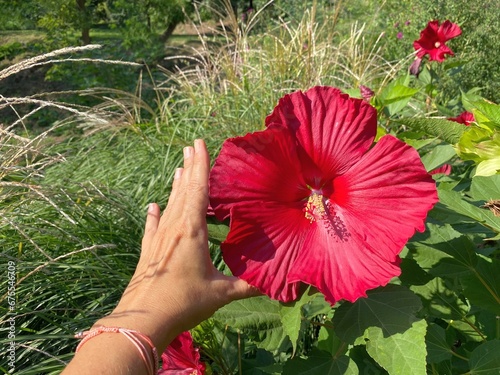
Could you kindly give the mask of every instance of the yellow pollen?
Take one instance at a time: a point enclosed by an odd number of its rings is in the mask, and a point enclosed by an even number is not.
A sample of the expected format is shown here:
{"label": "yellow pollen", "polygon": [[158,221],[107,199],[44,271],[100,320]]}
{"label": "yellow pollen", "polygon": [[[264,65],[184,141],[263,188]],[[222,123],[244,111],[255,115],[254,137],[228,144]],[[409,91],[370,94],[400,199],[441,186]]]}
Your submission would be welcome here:
{"label": "yellow pollen", "polygon": [[435,41],[435,48],[439,48],[441,44],[438,40],[436,43]]}
{"label": "yellow pollen", "polygon": [[305,217],[312,223],[316,219],[314,214],[318,215],[323,218],[326,214],[326,211],[323,202],[323,197],[321,194],[313,193],[309,198],[305,208]]}

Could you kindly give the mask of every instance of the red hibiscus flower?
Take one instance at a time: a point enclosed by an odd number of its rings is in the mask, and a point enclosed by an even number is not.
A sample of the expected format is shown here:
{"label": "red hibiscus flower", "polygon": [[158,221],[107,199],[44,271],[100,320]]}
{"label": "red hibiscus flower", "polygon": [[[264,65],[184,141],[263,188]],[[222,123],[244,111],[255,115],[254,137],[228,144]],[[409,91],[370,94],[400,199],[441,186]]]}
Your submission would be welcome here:
{"label": "red hibiscus flower", "polygon": [[192,337],[189,332],[183,332],[173,340],[161,356],[162,360],[162,368],[158,371],[158,375],[203,375],[205,372],[205,365],[200,359],[199,349],[194,347]]}
{"label": "red hibiscus flower", "polygon": [[475,121],[474,115],[471,112],[465,111],[460,114],[460,115],[456,117],[448,118],[448,120],[463,124],[467,126],[470,126],[470,123]]}
{"label": "red hibiscus flower", "polygon": [[460,35],[461,34],[461,30],[459,26],[447,20],[440,25],[439,26],[439,21],[435,20],[428,23],[427,27],[420,33],[420,39],[413,42],[413,44],[419,58],[421,58],[427,54],[429,54],[429,60],[434,61],[443,62],[445,58],[445,55],[454,55],[450,48],[445,44],[447,41]]}
{"label": "red hibiscus flower", "polygon": [[424,168],[415,150],[393,136],[385,136],[371,149],[377,129],[376,110],[363,100],[350,98],[336,89],[328,87],[315,87],[305,92],[295,92],[282,98],[272,114],[267,117],[265,130],[226,140],[211,172],[210,179],[210,203],[219,221],[230,216],[230,232],[221,246],[224,258],[233,273],[272,298],[287,302],[297,299],[302,282],[315,286],[331,304],[342,299],[353,301],[366,294],[366,290],[386,284],[394,277],[400,274],[398,254],[415,230],[423,230],[426,213],[437,201],[435,183]]}

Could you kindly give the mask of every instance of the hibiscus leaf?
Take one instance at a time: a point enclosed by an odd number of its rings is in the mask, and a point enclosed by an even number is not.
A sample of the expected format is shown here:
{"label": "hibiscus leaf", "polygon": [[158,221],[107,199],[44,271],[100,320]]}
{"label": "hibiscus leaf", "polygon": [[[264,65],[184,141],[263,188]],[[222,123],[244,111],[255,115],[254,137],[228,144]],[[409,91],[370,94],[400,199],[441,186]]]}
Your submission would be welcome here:
{"label": "hibiscus leaf", "polygon": [[480,208],[464,200],[462,194],[455,191],[449,191],[438,189],[438,193],[440,202],[455,212],[473,219],[480,223],[487,228],[495,232],[500,232],[500,220],[495,217],[493,213],[486,209]]}
{"label": "hibiscus leaf", "polygon": [[469,308],[456,294],[455,292],[447,288],[444,282],[441,278],[436,277],[425,285],[421,286],[412,286],[411,290],[421,297],[427,314],[434,317],[438,317],[444,319],[460,319],[467,315]]}
{"label": "hibiscus leaf", "polygon": [[500,316],[500,260],[492,259],[479,258],[478,264],[473,273],[460,280],[464,288],[464,294],[473,304],[486,309]]}
{"label": "hibiscus leaf", "polygon": [[318,338],[318,346],[317,344],[318,349],[328,352],[334,356],[338,353],[343,354],[348,350],[348,346],[339,339],[335,333],[333,327],[328,326],[324,325],[326,326],[321,326],[319,331]]}
{"label": "hibiscus leaf", "polygon": [[497,339],[486,342],[475,348],[471,354],[469,363],[470,367],[470,371],[469,374],[474,375],[479,375],[498,374],[500,371],[500,356],[497,354],[500,353],[500,340]]}
{"label": "hibiscus leaf", "polygon": [[365,344],[369,354],[374,360],[391,374],[425,374],[425,341],[426,321],[416,319],[415,313],[423,307],[419,297],[405,287],[394,285],[390,285],[368,292],[368,298],[360,298],[354,303],[345,303],[340,306],[335,313],[333,320],[336,334],[345,342],[357,344]]}
{"label": "hibiscus leaf", "polygon": [[[435,276],[452,278],[461,277],[468,275],[472,272],[477,262],[477,256],[475,252],[475,246],[469,238],[456,231],[449,225],[440,226],[429,223],[427,225],[428,230],[425,234],[415,236],[413,241],[406,246],[415,252],[414,258],[423,269]],[[419,239],[424,235],[428,237],[419,241]]]}
{"label": "hibiscus leaf", "polygon": [[291,375],[315,375],[319,374],[326,375],[356,375],[360,373],[355,362],[348,357],[344,355],[334,358],[328,353],[317,349],[313,349],[307,359],[299,358],[295,358],[286,362],[283,373]]}
{"label": "hibiscus leaf", "polygon": [[317,297],[318,293],[314,291],[309,287],[302,295],[299,299],[290,303],[280,303],[280,307],[279,311],[284,330],[291,340],[293,348],[293,355],[297,348],[297,344],[302,325],[305,323],[302,310],[303,306],[309,303]]}
{"label": "hibiscus leaf", "polygon": [[419,297],[405,287],[394,285],[388,285],[385,287],[368,292],[368,298],[361,298],[353,303],[344,302],[336,311],[333,320],[335,331],[340,339],[348,343],[354,343],[354,341],[363,335],[366,329],[373,326],[381,328],[384,335],[389,336],[393,334],[404,332],[411,327],[412,322],[416,320],[415,313],[422,308],[422,304]]}
{"label": "hibiscus leaf", "polygon": [[234,328],[242,329],[251,336],[256,337],[256,343],[257,347],[270,351],[274,351],[280,348],[287,340],[287,335],[284,331],[281,319],[279,302],[270,299],[266,296],[260,296],[247,299],[234,301],[218,310],[214,315],[215,319]]}
{"label": "hibiscus leaf", "polygon": [[395,122],[408,126],[413,131],[422,131],[428,134],[439,138],[451,144],[455,144],[459,142],[460,138],[467,128],[463,125],[449,120],[434,118],[401,118]]}
{"label": "hibiscus leaf", "polygon": [[414,321],[410,328],[401,333],[396,333],[386,337],[380,327],[371,327],[366,330],[363,339],[366,343],[367,352],[378,364],[388,371],[390,375],[406,374],[411,375],[426,375],[426,355],[425,338],[427,323],[424,319]]}
{"label": "hibiscus leaf", "polygon": [[451,359],[453,353],[451,349],[451,345],[447,342],[446,337],[446,333],[444,329],[440,326],[436,324],[432,323],[428,326],[426,336],[427,358],[428,363],[438,363],[447,360]]}

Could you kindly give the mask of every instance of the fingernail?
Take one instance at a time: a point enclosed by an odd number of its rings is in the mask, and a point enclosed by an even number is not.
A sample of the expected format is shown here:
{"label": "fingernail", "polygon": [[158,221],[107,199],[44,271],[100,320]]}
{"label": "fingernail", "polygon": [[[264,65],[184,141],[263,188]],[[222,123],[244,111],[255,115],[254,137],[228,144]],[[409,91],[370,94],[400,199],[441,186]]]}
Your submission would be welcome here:
{"label": "fingernail", "polygon": [[176,168],[174,176],[174,179],[179,179],[181,177],[183,170],[182,168]]}
{"label": "fingernail", "polygon": [[184,147],[183,151],[184,159],[186,159],[192,156],[193,152],[193,151],[192,147]]}
{"label": "fingernail", "polygon": [[154,203],[150,203],[148,206],[148,213],[153,213],[155,209],[155,207]]}

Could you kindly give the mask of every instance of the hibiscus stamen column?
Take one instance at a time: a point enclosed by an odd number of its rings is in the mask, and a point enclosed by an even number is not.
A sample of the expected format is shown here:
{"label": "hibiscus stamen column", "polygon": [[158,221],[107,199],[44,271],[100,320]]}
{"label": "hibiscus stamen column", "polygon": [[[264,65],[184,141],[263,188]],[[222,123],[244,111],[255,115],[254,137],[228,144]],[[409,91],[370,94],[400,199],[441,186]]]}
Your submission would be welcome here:
{"label": "hibiscus stamen column", "polygon": [[323,192],[313,189],[303,210],[305,214],[305,218],[308,219],[311,224],[314,222],[321,224],[330,236],[334,236],[336,239],[345,242],[350,235],[345,225],[338,215],[334,211],[333,206],[329,199],[324,197]]}

